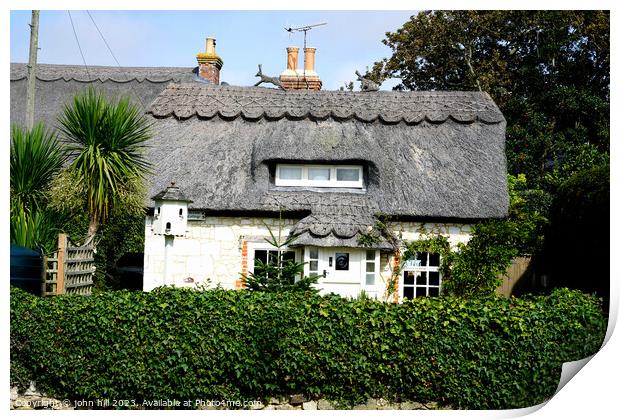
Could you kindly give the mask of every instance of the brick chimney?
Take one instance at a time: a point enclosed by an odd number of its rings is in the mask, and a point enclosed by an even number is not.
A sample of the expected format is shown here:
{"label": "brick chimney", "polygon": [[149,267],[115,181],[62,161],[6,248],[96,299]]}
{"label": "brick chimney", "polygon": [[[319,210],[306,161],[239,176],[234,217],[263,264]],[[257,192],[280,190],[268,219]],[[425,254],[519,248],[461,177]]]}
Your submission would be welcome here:
{"label": "brick chimney", "polygon": [[304,48],[304,69],[298,68],[298,56],[299,48],[295,47],[287,47],[287,69],[280,74],[280,80],[283,86],[287,90],[321,90],[322,83],[316,72],[314,66],[316,48]]}
{"label": "brick chimney", "polygon": [[220,71],[223,65],[222,59],[217,55],[215,51],[216,40],[213,36],[206,39],[206,51],[202,53],[197,54],[198,68],[198,75],[201,79],[209,81],[218,86],[220,82]]}

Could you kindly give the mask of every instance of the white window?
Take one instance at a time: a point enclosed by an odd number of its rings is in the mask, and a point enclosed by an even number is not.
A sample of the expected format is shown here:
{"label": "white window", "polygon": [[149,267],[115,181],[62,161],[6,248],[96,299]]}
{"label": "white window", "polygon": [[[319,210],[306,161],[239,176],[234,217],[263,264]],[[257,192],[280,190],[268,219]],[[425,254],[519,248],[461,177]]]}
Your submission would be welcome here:
{"label": "white window", "polygon": [[370,290],[376,289],[377,282],[379,271],[379,261],[380,253],[375,250],[366,250],[365,253],[365,259],[363,265],[364,271],[363,284],[365,289]]}
{"label": "white window", "polygon": [[418,252],[413,258],[405,262],[403,266],[403,277],[402,294],[403,298],[413,299],[418,297],[429,296],[434,297],[440,295],[441,279],[439,270],[440,258],[438,253]]}
{"label": "white window", "polygon": [[308,250],[308,276],[314,276],[319,274],[319,257],[318,248],[314,247],[310,247]]}
{"label": "white window", "polygon": [[[263,264],[271,263],[275,265],[279,260],[281,268],[288,261],[295,262],[296,258],[296,253],[292,250],[283,250],[259,249],[255,249],[254,251],[252,268],[251,273],[252,271],[255,275],[259,275],[263,274],[261,268],[261,264],[257,263],[259,260]],[[268,272],[266,277],[269,277]],[[278,260],[278,255],[280,257]]]}
{"label": "white window", "polygon": [[323,165],[289,164],[278,164],[276,167],[276,173],[275,186],[282,186],[323,187],[332,188],[363,188],[363,171],[361,165]]}

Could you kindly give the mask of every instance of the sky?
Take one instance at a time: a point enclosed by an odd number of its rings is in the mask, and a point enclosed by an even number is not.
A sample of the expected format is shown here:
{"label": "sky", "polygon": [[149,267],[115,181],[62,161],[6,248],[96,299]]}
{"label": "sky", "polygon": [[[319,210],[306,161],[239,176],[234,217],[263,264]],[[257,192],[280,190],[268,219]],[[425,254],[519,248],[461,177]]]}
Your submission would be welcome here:
{"label": "sky", "polygon": [[[286,67],[286,46],[300,47],[300,67],[303,67],[303,32],[290,33],[283,29],[328,22],[307,32],[307,46],[316,48],[315,69],[323,82],[323,90],[335,90],[352,80],[358,90],[360,85],[356,80],[355,69],[362,73],[375,62],[391,55],[391,49],[382,43],[386,32],[397,31],[416,11],[206,11],[165,11],[91,10],[91,15],[121,66],[167,66],[196,67],[196,54],[205,50],[205,38],[213,35],[217,40],[216,51],[224,62],[219,80],[241,86],[252,85],[260,79],[255,76],[258,64],[262,64],[263,74],[277,77]],[[38,63],[83,64],[71,21],[72,20],[87,65],[100,65],[117,66],[86,10],[68,11],[51,11],[41,10],[40,19]],[[26,10],[10,12],[10,62],[28,62],[31,12]],[[389,90],[400,82],[397,78],[384,81],[381,90]]]}

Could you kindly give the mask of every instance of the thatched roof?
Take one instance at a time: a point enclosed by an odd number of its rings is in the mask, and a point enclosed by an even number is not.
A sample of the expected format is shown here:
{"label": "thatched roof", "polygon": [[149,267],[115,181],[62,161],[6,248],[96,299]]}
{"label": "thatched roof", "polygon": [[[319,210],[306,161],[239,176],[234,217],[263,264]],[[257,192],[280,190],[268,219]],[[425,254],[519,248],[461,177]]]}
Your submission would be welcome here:
{"label": "thatched roof", "polygon": [[[66,82],[75,81],[86,83],[93,82],[99,82],[104,83],[109,81],[120,83],[125,83],[135,81],[140,82],[147,81],[155,83],[172,82],[187,82],[193,79],[191,68],[177,67],[124,67],[96,66],[45,64],[37,64],[36,71],[37,80],[45,82],[52,82],[62,80]],[[27,78],[27,65],[20,63],[11,63],[10,72],[10,81],[18,81]]]}
{"label": "thatched roof", "polygon": [[[88,66],[88,70],[83,66],[72,65],[38,64],[37,69],[35,121],[42,121],[48,126],[53,128],[56,124],[56,117],[62,110],[64,105],[78,93],[91,86],[101,90],[111,97],[116,97],[130,95],[136,104],[146,109],[157,95],[171,82],[191,82],[195,77],[190,68],[115,67],[97,66]],[[11,103],[10,118],[12,123],[23,124],[26,109],[27,65],[22,63],[10,63],[10,99]]]}
{"label": "thatched roof", "polygon": [[[150,192],[160,191],[173,180],[194,203],[190,207],[215,211],[309,211],[310,215],[300,221],[292,232],[300,235],[296,243],[308,245],[354,246],[360,234],[373,224],[373,215],[378,212],[406,218],[473,220],[506,216],[508,204],[504,147],[505,119],[487,94],[478,92],[340,92],[320,91],[288,92],[266,88],[245,88],[171,83],[154,101],[149,111],[156,118],[155,135],[147,158],[155,165]],[[273,181],[275,164],[279,162],[298,162],[362,164],[365,168],[366,191],[275,187]]]}
{"label": "thatched roof", "polygon": [[[506,216],[508,204],[504,147],[505,121],[497,107],[487,94],[479,92],[376,92],[306,91],[288,92],[267,88],[211,86],[195,83],[192,68],[122,68],[91,66],[87,70],[82,66],[38,65],[36,118],[53,126],[65,103],[89,85],[98,87],[111,96],[129,95],[146,109],[153,120],[154,135],[146,156],[154,167],[149,180],[150,198],[163,191],[174,181],[180,193],[191,201],[190,208],[216,212],[302,212],[306,215],[293,230],[298,245],[356,246],[357,240],[374,222],[373,214],[381,212],[397,217],[421,220],[456,219],[464,221]],[[365,167],[365,191],[274,187],[274,169],[277,162],[348,163]],[[26,64],[11,64],[11,122],[22,123],[26,104]],[[152,199],[145,204],[153,207]]]}
{"label": "thatched roof", "polygon": [[151,198],[154,201],[179,201],[191,203],[193,200],[188,199],[174,182],[172,182],[171,185]]}
{"label": "thatched roof", "polygon": [[174,117],[184,119],[194,116],[209,118],[216,116],[223,118],[234,118],[241,117],[247,120],[257,120],[263,118],[271,120],[284,118],[299,119],[314,119],[323,120],[329,118],[341,120],[355,119],[362,122],[372,122],[379,120],[384,123],[419,123],[425,120],[434,123],[442,123],[449,119],[463,123],[479,121],[486,123],[497,123],[505,121],[502,114],[487,94],[478,92],[398,92],[388,91],[366,92],[324,91],[285,91],[272,89],[239,87],[203,86],[195,84],[179,84],[171,83],[153,102],[150,111],[156,117]]}

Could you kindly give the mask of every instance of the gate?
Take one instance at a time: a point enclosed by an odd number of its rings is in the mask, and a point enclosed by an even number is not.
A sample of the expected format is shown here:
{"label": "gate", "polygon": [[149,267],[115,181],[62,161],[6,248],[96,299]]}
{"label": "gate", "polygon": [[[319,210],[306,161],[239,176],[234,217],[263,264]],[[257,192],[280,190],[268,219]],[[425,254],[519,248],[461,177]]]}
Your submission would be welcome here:
{"label": "gate", "polygon": [[44,259],[45,275],[43,286],[43,296],[48,296],[62,294],[71,294],[90,295],[94,284],[93,277],[95,272],[94,259],[94,245],[80,246],[73,245],[65,233],[60,233],[58,240],[58,250]]}

